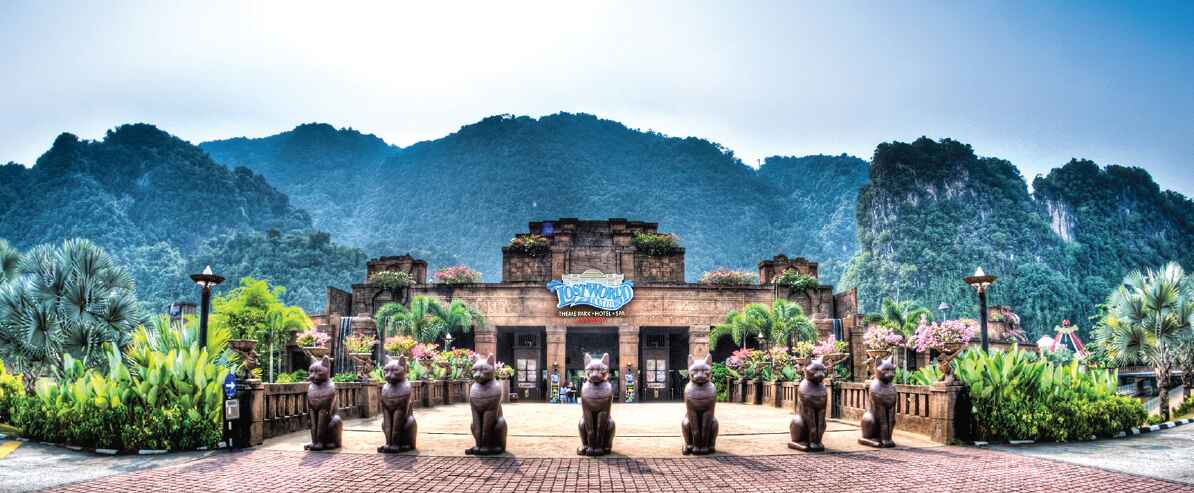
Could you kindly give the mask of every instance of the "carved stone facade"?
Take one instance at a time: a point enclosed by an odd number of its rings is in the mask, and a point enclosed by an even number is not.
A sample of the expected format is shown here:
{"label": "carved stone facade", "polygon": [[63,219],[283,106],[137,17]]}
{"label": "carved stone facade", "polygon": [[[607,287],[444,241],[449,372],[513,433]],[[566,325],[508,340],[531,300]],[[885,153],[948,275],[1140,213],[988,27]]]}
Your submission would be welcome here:
{"label": "carved stone facade", "polygon": [[[855,292],[834,294],[831,285],[796,291],[765,282],[789,267],[816,277],[816,263],[779,256],[759,263],[761,284],[745,286],[713,286],[685,282],[684,250],[668,256],[647,256],[632,244],[635,233],[658,233],[657,224],[619,219],[593,221],[565,218],[560,220],[531,222],[526,235],[542,235],[549,245],[530,252],[510,246],[503,247],[502,282],[451,286],[426,283],[426,263],[408,256],[383,257],[369,261],[369,274],[383,270],[410,272],[417,282],[399,293],[390,293],[366,282],[352,286],[352,293],[328,288],[328,313],[315,318],[326,325],[337,324],[340,316],[370,316],[387,302],[406,302],[418,295],[428,296],[447,302],[458,300],[485,314],[486,325],[474,328],[471,339],[476,352],[495,355],[514,366],[514,359],[537,358],[540,392],[527,395],[546,396],[547,380],[554,366],[569,376],[579,366],[576,354],[609,352],[615,358],[610,368],[621,373],[631,366],[640,392],[646,385],[645,364],[664,365],[669,375],[685,368],[689,353],[699,358],[709,353],[709,328],[723,322],[726,313],[752,303],[771,304],[777,297],[799,303],[823,337],[834,334],[835,320],[842,320],[845,335],[857,321]],[[633,298],[618,311],[579,316],[570,310],[557,308],[557,295],[547,288],[547,282],[593,269],[634,281]],[[620,392],[626,376],[620,373],[615,387]]]}
{"label": "carved stone facade", "polygon": [[758,265],[758,270],[760,282],[765,285],[772,283],[774,279],[788,269],[793,269],[802,274],[810,276],[814,278],[818,278],[818,264],[810,261],[802,257],[798,257],[791,259],[784,255],[780,254],[769,260],[763,260]]}

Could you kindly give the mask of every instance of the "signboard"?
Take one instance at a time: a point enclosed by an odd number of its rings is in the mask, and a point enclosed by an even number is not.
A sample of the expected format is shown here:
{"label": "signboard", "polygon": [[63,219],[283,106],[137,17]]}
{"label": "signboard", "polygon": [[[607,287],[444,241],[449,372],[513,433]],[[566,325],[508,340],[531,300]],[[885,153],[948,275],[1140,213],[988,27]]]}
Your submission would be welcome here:
{"label": "signboard", "polygon": [[517,387],[519,388],[528,389],[533,389],[537,387],[537,384],[533,382],[520,382]]}
{"label": "signboard", "polygon": [[236,395],[236,380],[235,376],[233,372],[229,372],[226,377],[223,385],[224,393],[227,399],[233,399]]}
{"label": "signboard", "polygon": [[624,281],[624,276],[620,274],[605,274],[596,270],[587,270],[581,274],[565,274],[562,280],[553,280],[546,284],[547,289],[555,293],[558,299],[557,308],[565,308],[577,306],[587,306],[607,311],[618,311],[633,299],[633,281]]}
{"label": "signboard", "polygon": [[225,419],[229,421],[239,419],[239,400],[235,399],[225,400]]}
{"label": "signboard", "polygon": [[648,383],[647,386],[648,389],[663,389],[665,388],[665,384],[663,383]]}

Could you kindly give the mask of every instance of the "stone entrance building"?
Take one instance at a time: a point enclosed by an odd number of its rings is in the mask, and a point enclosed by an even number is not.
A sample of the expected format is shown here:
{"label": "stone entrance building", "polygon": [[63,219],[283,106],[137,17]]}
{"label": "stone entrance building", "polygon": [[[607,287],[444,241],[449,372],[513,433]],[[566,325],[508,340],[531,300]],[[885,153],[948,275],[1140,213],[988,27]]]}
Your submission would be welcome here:
{"label": "stone entrance building", "polygon": [[[726,287],[685,282],[684,250],[658,257],[637,250],[632,241],[636,233],[657,233],[657,224],[622,219],[594,220],[563,219],[530,223],[527,235],[545,236],[549,246],[530,252],[509,246],[503,247],[502,282],[458,285],[428,284],[426,262],[406,256],[380,258],[369,261],[364,283],[352,285],[352,293],[329,287],[326,314],[314,317],[316,321],[337,328],[341,316],[356,315],[362,328],[372,326],[368,320],[384,304],[395,301],[407,303],[415,296],[426,295],[445,301],[460,300],[484,314],[487,322],[468,335],[456,334],[458,343],[482,353],[492,353],[518,370],[515,384],[527,398],[543,398],[553,369],[572,379],[583,366],[583,353],[609,353],[621,387],[630,373],[643,400],[679,398],[679,370],[685,369],[688,354],[702,356],[708,352],[710,327],[722,322],[727,312],[752,303],[769,304],[779,297],[799,303],[824,337],[836,332],[839,338],[847,338],[859,321],[855,291],[834,294],[828,284],[800,293],[770,283],[787,268],[817,277],[817,264],[801,258],[790,259],[782,255],[758,263],[759,285]],[[547,288],[551,282],[576,288],[566,291],[580,298],[631,293],[628,303],[611,310],[586,306],[559,307],[564,296]],[[402,292],[392,294],[366,282],[370,274],[385,270],[408,272],[416,283]],[[718,343],[718,360],[735,349],[729,340]],[[619,282],[631,285],[630,291],[613,289]]]}

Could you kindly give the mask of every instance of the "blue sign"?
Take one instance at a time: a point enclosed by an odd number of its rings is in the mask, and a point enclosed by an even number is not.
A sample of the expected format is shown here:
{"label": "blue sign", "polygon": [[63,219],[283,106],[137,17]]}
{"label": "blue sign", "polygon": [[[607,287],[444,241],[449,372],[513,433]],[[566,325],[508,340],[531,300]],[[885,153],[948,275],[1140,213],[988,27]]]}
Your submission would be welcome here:
{"label": "blue sign", "polygon": [[622,274],[605,274],[595,270],[588,270],[581,274],[565,274],[562,280],[553,280],[547,284],[547,289],[555,293],[558,298],[557,308],[564,308],[584,305],[604,310],[619,310],[633,299],[633,281],[624,281]]}
{"label": "blue sign", "polygon": [[235,376],[233,372],[229,372],[226,377],[223,385],[224,391],[226,398],[231,399],[235,397],[236,393],[236,380]]}

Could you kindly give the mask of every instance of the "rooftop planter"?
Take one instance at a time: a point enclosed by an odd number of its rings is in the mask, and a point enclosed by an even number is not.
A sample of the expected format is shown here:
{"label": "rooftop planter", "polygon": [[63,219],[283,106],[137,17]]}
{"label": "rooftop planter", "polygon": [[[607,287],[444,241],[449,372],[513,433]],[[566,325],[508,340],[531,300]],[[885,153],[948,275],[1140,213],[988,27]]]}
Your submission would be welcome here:
{"label": "rooftop planter", "polygon": [[475,284],[482,282],[482,274],[464,265],[455,265],[457,266],[448,267],[441,269],[433,275],[437,284],[448,285]]}
{"label": "rooftop planter", "polygon": [[375,273],[369,277],[369,283],[383,290],[394,292],[407,287],[414,283],[412,277],[407,272],[391,271],[383,271]]}
{"label": "rooftop planter", "polygon": [[774,283],[779,286],[787,287],[796,291],[807,291],[815,289],[819,287],[819,281],[814,277],[801,273],[794,269],[787,269],[774,279]]}
{"label": "rooftop planter", "polygon": [[645,233],[640,232],[635,234],[632,240],[632,243],[638,251],[648,256],[659,257],[672,256],[682,251],[679,242],[678,236],[671,234]]}
{"label": "rooftop planter", "polygon": [[535,257],[547,255],[550,251],[550,241],[546,236],[535,234],[530,234],[526,235],[520,235],[516,236],[510,240],[509,247],[512,251],[518,252],[530,256]]}
{"label": "rooftop planter", "polygon": [[718,286],[748,286],[758,284],[758,277],[756,273],[741,271],[734,271],[722,268],[716,270],[703,273],[698,282],[702,284]]}

